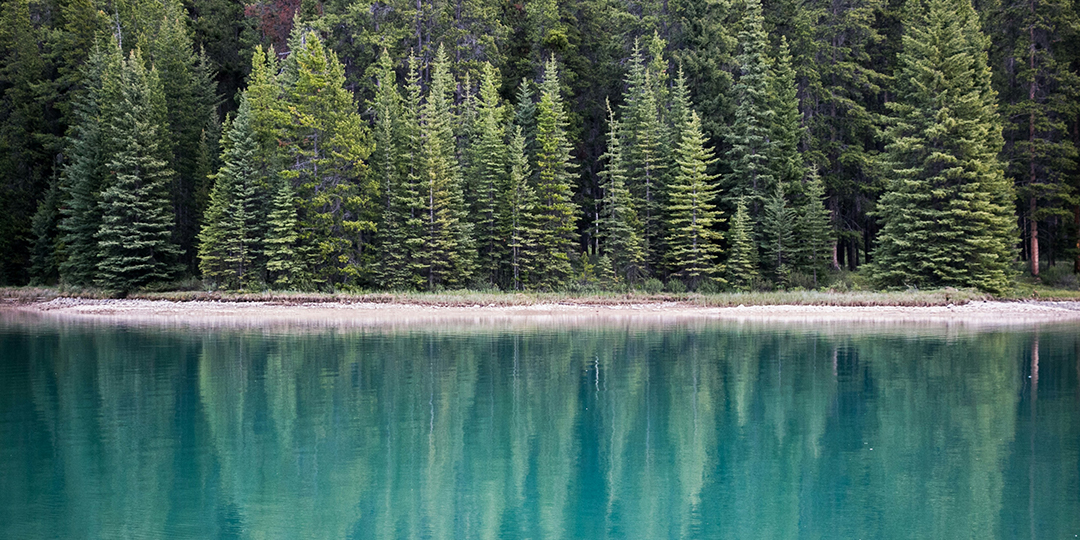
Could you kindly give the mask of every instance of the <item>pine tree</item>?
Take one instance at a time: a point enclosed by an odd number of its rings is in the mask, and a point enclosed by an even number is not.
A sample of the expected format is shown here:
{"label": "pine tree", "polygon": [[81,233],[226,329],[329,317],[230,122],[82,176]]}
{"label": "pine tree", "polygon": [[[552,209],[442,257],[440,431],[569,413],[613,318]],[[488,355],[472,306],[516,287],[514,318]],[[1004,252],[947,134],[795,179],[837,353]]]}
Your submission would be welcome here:
{"label": "pine tree", "polygon": [[251,114],[250,105],[244,100],[241,104],[236,117],[231,123],[225,135],[222,167],[214,177],[215,182],[199,239],[199,251],[200,269],[204,277],[228,289],[240,289],[260,281],[260,272],[254,262],[263,249],[263,241],[258,226],[260,214],[255,163],[257,148],[250,124]]}
{"label": "pine tree", "polygon": [[59,279],[60,251],[58,246],[60,233],[58,227],[60,219],[59,207],[61,202],[62,192],[58,181],[55,178],[53,182],[32,218],[31,231],[34,241],[31,251],[31,266],[30,271],[32,284],[49,284],[54,283]]}
{"label": "pine tree", "polygon": [[537,265],[538,248],[537,243],[540,233],[537,227],[536,204],[535,194],[529,182],[530,174],[524,131],[521,126],[514,126],[508,150],[510,168],[507,186],[504,192],[503,201],[502,225],[503,237],[507,239],[507,283],[510,289],[520,291],[536,278],[532,274],[543,273],[545,269]]}
{"label": "pine tree", "polygon": [[601,204],[601,213],[597,225],[602,251],[613,266],[602,270],[612,271],[616,279],[634,282],[641,280],[645,274],[644,248],[641,236],[641,229],[631,194],[627,186],[628,174],[626,158],[621,141],[620,125],[608,103],[609,123],[608,152],[601,157],[607,161],[604,170],[600,173],[603,179],[603,198]]}
{"label": "pine tree", "polygon": [[440,46],[432,67],[432,80],[427,99],[422,108],[420,134],[422,142],[419,156],[421,177],[427,202],[425,219],[426,235],[423,257],[427,271],[427,288],[433,289],[437,286],[460,287],[468,283],[474,268],[475,252],[463,191],[461,175],[455,153],[456,146],[453,132],[454,118],[452,107],[452,94],[454,85],[444,49]]}
{"label": "pine tree", "polygon": [[494,286],[499,280],[499,268],[505,256],[505,245],[499,230],[501,205],[500,193],[505,190],[506,178],[508,171],[506,153],[504,108],[499,101],[498,89],[500,84],[496,70],[489,63],[482,63],[480,89],[477,110],[476,127],[477,138],[473,150],[470,190],[475,194],[471,214],[479,252],[478,279]]}
{"label": "pine tree", "polygon": [[[188,14],[180,0],[165,0],[157,6],[139,5],[140,17],[147,17],[145,29],[137,34],[139,48],[147,54],[147,60],[160,74],[165,115],[165,131],[159,145],[162,153],[175,174],[169,187],[175,219],[174,240],[184,253],[183,262],[193,271],[197,265],[195,242],[205,202],[199,200],[199,193],[207,191],[208,179],[200,176],[200,159],[206,159],[206,153],[217,153],[209,148],[201,148],[204,137],[213,144],[218,141],[216,106],[219,100],[213,71],[204,55],[197,54],[188,25]],[[213,155],[208,157],[212,168],[217,156]]]}
{"label": "pine tree", "polygon": [[791,270],[795,249],[795,238],[796,216],[794,211],[788,204],[782,185],[777,184],[773,196],[765,200],[762,221],[764,252],[766,259],[766,267],[771,270],[778,283],[785,284]]}
{"label": "pine tree", "polygon": [[988,15],[988,26],[997,30],[992,65],[1003,67],[996,71],[1003,117],[1009,120],[1004,123],[1006,173],[1017,187],[1019,213],[1024,221],[1025,252],[1033,275],[1039,275],[1039,259],[1046,255],[1049,263],[1054,265],[1055,222],[1074,218],[1071,206],[1080,203],[1076,189],[1078,137],[1073,133],[1080,110],[1077,105],[1080,94],[1080,71],[1077,66],[1075,44],[1080,36],[1080,15],[1073,4],[1059,0],[1011,0],[995,5]]}
{"label": "pine tree", "polygon": [[382,214],[378,231],[380,258],[377,280],[382,287],[389,289],[405,289],[409,278],[405,275],[409,258],[404,239],[408,208],[404,205],[407,176],[408,159],[405,155],[406,145],[402,139],[403,129],[404,102],[398,88],[392,61],[385,49],[379,58],[376,74],[376,94],[371,106],[375,116],[374,136],[375,142],[370,171],[380,186]]}
{"label": "pine tree", "polygon": [[771,176],[788,191],[800,186],[805,174],[805,166],[799,146],[803,138],[802,118],[800,114],[795,72],[791,64],[792,60],[786,39],[782,37],[777,56],[770,69],[768,103],[774,114],[770,135],[771,151],[768,162]]}
{"label": "pine tree", "polygon": [[180,251],[170,238],[174,223],[168,189],[173,173],[161,156],[157,144],[164,135],[165,126],[155,122],[153,89],[160,87],[155,70],[147,71],[140,56],[134,52],[119,67],[119,72],[105,78],[105,94],[113,100],[102,104],[104,147],[112,151],[106,162],[108,173],[101,196],[102,222],[96,235],[100,259],[96,283],[103,288],[127,292],[152,283],[167,281],[175,277]]}
{"label": "pine tree", "polygon": [[311,279],[301,260],[302,254],[298,248],[298,233],[299,225],[294,193],[288,180],[279,179],[272,200],[272,209],[268,217],[268,230],[265,242],[267,281],[278,289],[302,290],[309,287]]}
{"label": "pine tree", "polygon": [[661,120],[657,81],[662,74],[654,71],[656,66],[647,65],[639,44],[635,41],[626,83],[627,87],[622,108],[625,151],[629,176],[627,183],[636,200],[634,205],[638,210],[647,265],[646,273],[656,273],[662,267],[663,188],[669,167],[670,153],[665,126]]}
{"label": "pine tree", "polygon": [[71,285],[87,286],[93,284],[100,257],[96,235],[101,225],[100,195],[106,175],[102,119],[102,104],[106,97],[104,83],[106,77],[118,72],[123,61],[119,48],[113,44],[95,46],[83,70],[83,86],[73,100],[72,115],[74,122],[70,128],[66,143],[68,159],[62,172],[61,188],[63,195],[60,224],[62,253],[59,271],[62,282]]}
{"label": "pine tree", "polygon": [[767,193],[772,191],[775,180],[768,160],[774,153],[771,138],[776,112],[770,106],[769,98],[770,80],[767,36],[763,28],[763,20],[760,0],[748,0],[742,30],[739,34],[741,49],[737,59],[740,75],[734,89],[736,105],[734,121],[728,135],[729,150],[727,156],[732,171],[729,182],[732,196],[746,199],[752,215],[758,217]]}
{"label": "pine tree", "polygon": [[303,252],[311,254],[306,263],[311,264],[315,286],[356,286],[368,278],[371,269],[367,262],[370,240],[378,215],[376,203],[377,187],[365,173],[366,160],[371,152],[368,129],[360,117],[352,95],[346,90],[343,66],[332,51],[327,51],[316,33],[310,32],[297,39],[298,46],[289,57],[295,62],[295,73],[285,92],[286,102],[291,120],[284,131],[288,153],[288,176],[293,181],[299,201],[300,239]]}
{"label": "pine tree", "polygon": [[576,228],[577,208],[572,199],[572,165],[567,128],[568,122],[562,101],[557,64],[553,55],[545,65],[544,76],[541,85],[540,100],[537,110],[537,157],[538,179],[536,187],[538,225],[541,235],[538,241],[538,266],[545,271],[536,284],[542,288],[555,289],[563,285],[571,274],[570,256],[576,252],[577,232]]}
{"label": "pine tree", "polygon": [[824,186],[816,167],[811,167],[804,189],[805,201],[798,212],[796,232],[796,253],[799,270],[813,274],[815,288],[818,284],[819,274],[827,269],[829,262],[828,253],[833,242],[830,211],[824,206],[825,196]]}
{"label": "pine tree", "polygon": [[973,287],[1001,293],[1009,284],[1015,232],[1011,209],[1012,194],[997,156],[1003,143],[987,59],[987,41],[981,32],[978,16],[967,0],[957,5],[940,0],[914,4],[912,18],[905,31],[898,78],[902,83],[896,102],[889,104],[893,113],[887,148],[888,191],[882,196],[878,212],[882,224],[871,275],[880,285],[929,287],[944,286]]}
{"label": "pine tree", "polygon": [[725,281],[720,276],[723,268],[717,263],[721,251],[718,234],[714,228],[723,221],[714,203],[717,195],[716,176],[707,174],[708,166],[716,160],[705,147],[705,138],[698,115],[693,111],[689,121],[682,126],[676,153],[677,170],[669,187],[668,219],[669,225],[670,268],[693,290],[706,281],[713,280]]}
{"label": "pine tree", "polygon": [[728,283],[737,290],[747,291],[751,289],[758,275],[757,266],[757,249],[753,236],[753,225],[748,211],[746,199],[741,197],[737,202],[736,211],[732,219],[730,228],[728,232],[729,254],[726,266]]}

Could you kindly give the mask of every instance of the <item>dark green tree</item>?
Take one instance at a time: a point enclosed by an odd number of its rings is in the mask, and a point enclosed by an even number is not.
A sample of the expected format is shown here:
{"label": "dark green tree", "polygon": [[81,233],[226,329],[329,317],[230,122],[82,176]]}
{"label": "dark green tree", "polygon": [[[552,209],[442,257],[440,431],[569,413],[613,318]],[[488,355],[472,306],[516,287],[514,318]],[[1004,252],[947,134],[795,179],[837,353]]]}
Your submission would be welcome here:
{"label": "dark green tree", "polygon": [[987,54],[988,41],[981,31],[979,19],[969,1],[928,0],[910,3],[911,18],[905,29],[898,79],[900,84],[896,102],[889,103],[893,114],[889,129],[885,168],[888,173],[888,191],[882,196],[878,212],[882,225],[872,267],[873,278],[882,286],[971,287],[998,293],[1009,287],[1015,230],[1012,213],[1012,193],[998,158],[1003,142]]}
{"label": "dark green tree", "polygon": [[507,256],[506,263],[508,288],[517,291],[524,290],[534,279],[533,273],[544,273],[544,268],[537,266],[537,241],[540,236],[535,213],[536,207],[536,197],[529,180],[530,174],[524,131],[521,126],[514,126],[508,149],[508,154],[510,167],[507,185],[503,193],[502,231],[507,243]]}
{"label": "dark green tree", "polygon": [[95,282],[103,288],[126,292],[154,283],[166,282],[177,276],[177,264],[180,251],[171,238],[174,223],[168,188],[174,172],[162,158],[157,144],[165,135],[166,126],[156,123],[154,88],[160,88],[157,71],[145,69],[143,59],[134,51],[126,60],[120,63],[118,73],[105,73],[105,100],[102,104],[103,147],[107,149],[105,166],[108,171],[101,194],[101,224],[96,236],[100,257]]}
{"label": "dark green tree", "polygon": [[499,98],[498,90],[501,85],[496,71],[490,64],[484,63],[481,67],[481,75],[476,124],[478,137],[472,150],[473,154],[470,189],[474,193],[472,210],[473,228],[479,250],[478,279],[492,285],[499,283],[499,270],[505,258],[505,242],[500,232],[501,193],[506,189],[508,169],[506,138],[506,111]]}
{"label": "dark green tree", "polygon": [[772,133],[776,111],[772,107],[769,99],[771,80],[767,36],[763,28],[763,19],[760,0],[748,0],[742,28],[739,34],[740,50],[737,60],[739,67],[738,81],[734,88],[736,106],[733,123],[728,134],[729,151],[726,156],[732,171],[728,180],[731,196],[746,199],[750,211],[755,219],[759,217],[766,196],[773,191],[775,179],[769,160],[774,155]]}
{"label": "dark green tree", "polygon": [[199,237],[199,266],[204,278],[226,289],[241,289],[260,282],[262,271],[255,265],[263,249],[263,239],[260,228],[262,211],[257,193],[259,185],[255,163],[257,147],[250,123],[252,110],[246,101],[242,101],[236,116],[227,129],[223,143],[222,167],[213,178],[215,182]]}
{"label": "dark green tree", "polygon": [[779,49],[770,70],[768,99],[769,107],[774,113],[770,136],[771,152],[768,162],[772,177],[789,192],[800,187],[805,174],[805,165],[799,147],[804,137],[804,132],[797,94],[796,75],[791,63],[792,61],[786,38],[781,38]]}
{"label": "dark green tree", "polygon": [[797,224],[795,212],[789,205],[782,185],[777,184],[773,195],[765,200],[762,218],[763,251],[766,262],[765,267],[770,270],[778,284],[786,285],[787,279],[792,269],[796,249],[795,240],[795,229]]}
{"label": "dark green tree", "polygon": [[749,214],[746,201],[743,197],[737,200],[736,209],[728,232],[729,254],[726,265],[727,282],[737,290],[745,291],[751,289],[758,275],[757,249],[753,235],[753,223]]}
{"label": "dark green tree", "polygon": [[831,220],[831,214],[824,204],[825,200],[824,186],[816,167],[811,167],[804,188],[804,201],[798,211],[796,231],[796,251],[797,269],[812,274],[815,287],[819,284],[819,275],[826,271],[830,261],[829,252],[833,243]]}
{"label": "dark green tree", "polygon": [[456,145],[453,131],[455,120],[452,105],[454,84],[444,49],[440,46],[432,66],[432,80],[426,100],[421,108],[420,129],[421,146],[417,157],[426,201],[425,216],[426,237],[422,256],[427,272],[427,287],[460,287],[468,284],[474,270],[475,250],[463,190],[461,173],[455,151]]}
{"label": "dark green tree", "polygon": [[100,257],[96,235],[101,225],[101,213],[100,198],[107,173],[102,113],[103,103],[107,98],[105,84],[106,75],[118,73],[123,60],[119,49],[114,43],[95,46],[83,69],[82,86],[73,100],[72,118],[74,123],[70,127],[66,145],[68,159],[62,172],[61,188],[63,192],[60,223],[61,260],[59,269],[61,281],[66,284],[84,286],[93,285]]}
{"label": "dark green tree", "polygon": [[621,140],[620,125],[609,105],[609,140],[607,153],[602,156],[606,161],[605,168],[601,173],[603,194],[597,228],[602,252],[612,265],[611,271],[615,279],[622,280],[632,283],[643,279],[645,270],[644,246],[641,235],[642,231],[627,182],[629,177],[626,157]]}

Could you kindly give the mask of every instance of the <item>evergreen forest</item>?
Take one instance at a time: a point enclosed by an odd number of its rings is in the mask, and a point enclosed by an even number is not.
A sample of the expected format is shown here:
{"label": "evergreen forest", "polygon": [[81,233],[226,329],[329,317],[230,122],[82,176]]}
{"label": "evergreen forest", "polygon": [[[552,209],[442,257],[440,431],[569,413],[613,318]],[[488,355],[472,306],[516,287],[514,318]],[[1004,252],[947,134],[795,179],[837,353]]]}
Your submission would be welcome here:
{"label": "evergreen forest", "polygon": [[0,285],[47,284],[118,291],[189,286],[231,290],[616,290],[653,285],[674,292],[826,287],[839,274],[856,271],[877,288],[973,288],[994,293],[1007,292],[1018,277],[1080,267],[1080,2],[1051,0],[256,0],[1,0],[0,33]]}

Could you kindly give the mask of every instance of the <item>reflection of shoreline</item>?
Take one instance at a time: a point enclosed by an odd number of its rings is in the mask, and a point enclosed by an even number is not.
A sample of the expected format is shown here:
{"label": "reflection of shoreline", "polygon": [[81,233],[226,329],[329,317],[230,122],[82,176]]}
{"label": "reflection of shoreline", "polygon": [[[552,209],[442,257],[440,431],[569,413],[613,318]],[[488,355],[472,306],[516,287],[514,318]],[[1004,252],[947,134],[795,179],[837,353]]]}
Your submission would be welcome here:
{"label": "reflection of shoreline", "polygon": [[675,303],[624,305],[541,304],[526,306],[504,306],[442,307],[407,304],[353,303],[320,303],[285,305],[256,302],[243,303],[196,301],[180,302],[145,300],[88,300],[63,298],[20,307],[0,309],[0,322],[38,324],[45,321],[91,323],[126,326],[250,328],[292,330],[327,328],[365,328],[387,330],[464,330],[482,328],[488,330],[585,326],[671,326],[692,328],[704,324],[723,323],[726,327],[783,326],[796,329],[810,325],[817,331],[833,333],[887,332],[890,328],[923,330],[1017,328],[1050,325],[1080,326],[1080,302],[972,302],[957,306],[915,307],[886,306],[864,307],[825,306],[795,306],[701,307]]}

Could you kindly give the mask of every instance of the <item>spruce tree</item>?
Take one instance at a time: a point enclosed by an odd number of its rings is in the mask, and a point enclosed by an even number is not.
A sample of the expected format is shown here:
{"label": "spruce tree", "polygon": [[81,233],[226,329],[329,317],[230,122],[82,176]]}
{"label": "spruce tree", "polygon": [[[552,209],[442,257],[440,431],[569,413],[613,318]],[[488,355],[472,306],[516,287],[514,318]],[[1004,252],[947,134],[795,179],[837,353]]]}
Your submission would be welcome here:
{"label": "spruce tree", "polygon": [[737,290],[744,291],[750,290],[758,276],[757,265],[757,249],[753,236],[753,223],[749,214],[745,197],[737,200],[736,210],[728,232],[729,254],[726,266],[728,283]]}
{"label": "spruce tree", "polygon": [[537,285],[543,288],[556,289],[562,286],[571,274],[570,256],[576,252],[577,233],[576,226],[577,208],[572,199],[573,167],[567,130],[568,122],[562,99],[557,64],[553,55],[545,65],[537,113],[537,159],[538,177],[536,186],[538,226],[541,236],[538,240],[538,266],[544,269],[542,276],[537,276]]}
{"label": "spruce tree", "polygon": [[229,126],[225,135],[222,167],[214,177],[215,183],[199,237],[199,251],[200,269],[204,277],[227,289],[241,289],[260,281],[260,271],[254,263],[263,250],[263,239],[258,226],[260,214],[255,163],[257,148],[250,124],[251,116],[250,106],[245,99],[241,104],[236,117]]}
{"label": "spruce tree", "polygon": [[264,243],[266,260],[267,282],[279,289],[301,290],[309,287],[311,279],[301,258],[303,253],[298,249],[299,227],[295,197],[289,181],[284,179],[278,179],[272,201],[272,209],[268,216],[267,236]]}
{"label": "spruce tree", "polygon": [[500,85],[497,72],[491,65],[485,62],[481,66],[481,77],[476,119],[476,139],[472,150],[472,164],[470,189],[473,193],[472,224],[479,253],[478,268],[478,279],[490,285],[497,285],[500,265],[505,255],[505,244],[499,232],[500,194],[505,188],[507,169],[504,108],[500,103],[498,89]]}
{"label": "spruce tree", "polygon": [[734,89],[736,106],[734,120],[728,134],[729,149],[727,159],[732,170],[729,181],[732,196],[746,199],[752,215],[758,217],[766,195],[772,191],[775,180],[768,160],[773,154],[771,134],[776,113],[770,106],[769,93],[771,79],[769,69],[770,60],[767,53],[768,41],[763,25],[763,19],[760,0],[747,0],[742,30],[739,34],[740,52],[737,58],[739,77]]}
{"label": "spruce tree", "polygon": [[72,122],[66,141],[68,159],[62,172],[61,189],[63,191],[60,224],[62,252],[59,270],[61,281],[66,284],[84,286],[93,285],[100,257],[96,235],[101,225],[100,197],[107,172],[105,166],[106,157],[104,149],[102,107],[106,98],[105,78],[117,74],[123,61],[119,48],[114,43],[96,45],[83,69],[83,84],[73,101]]}
{"label": "spruce tree", "polygon": [[785,284],[792,269],[792,265],[796,248],[795,241],[796,214],[788,204],[782,185],[777,184],[774,190],[774,194],[765,201],[763,210],[762,227],[765,261],[765,267],[771,270],[772,274],[779,284]]}
{"label": "spruce tree", "polygon": [[613,268],[603,268],[604,271],[611,271],[616,279],[635,283],[644,277],[644,248],[641,236],[642,232],[627,182],[629,177],[626,158],[621,141],[620,125],[608,103],[609,126],[608,151],[601,157],[607,161],[601,174],[603,194],[597,233],[601,243],[601,250]]}
{"label": "spruce tree", "polygon": [[825,192],[823,182],[815,167],[811,167],[804,189],[804,202],[798,212],[796,232],[796,254],[799,271],[812,273],[815,287],[818,287],[819,275],[825,271],[829,264],[829,251],[833,241],[832,235],[831,214],[825,206]]}
{"label": "spruce tree", "polygon": [[628,174],[628,185],[636,200],[634,205],[639,214],[638,220],[642,227],[641,236],[643,241],[647,264],[646,273],[657,273],[662,265],[663,188],[670,163],[670,150],[667,132],[660,115],[659,79],[662,75],[656,66],[646,62],[639,43],[635,41],[626,83],[627,88],[622,109],[624,140],[623,145],[626,155]]}
{"label": "spruce tree", "polygon": [[119,65],[119,72],[105,78],[105,93],[110,100],[102,104],[104,147],[112,151],[105,164],[108,171],[101,196],[101,224],[96,235],[100,259],[96,283],[103,288],[127,292],[152,283],[165,282],[175,277],[180,251],[171,238],[174,222],[168,188],[174,174],[162,157],[157,144],[165,135],[165,126],[155,122],[153,88],[160,88],[156,72],[144,69],[142,58],[135,51]]}
{"label": "spruce tree", "polygon": [[426,234],[423,257],[427,272],[427,288],[433,289],[437,286],[460,287],[469,283],[475,262],[475,251],[463,191],[461,173],[455,152],[456,146],[453,130],[455,121],[452,106],[452,95],[454,84],[444,49],[440,45],[432,69],[432,79],[427,99],[421,110],[420,136],[422,141],[419,157],[421,175],[427,203],[425,220]]}
{"label": "spruce tree", "polygon": [[683,125],[679,138],[680,142],[676,150],[676,162],[678,167],[669,187],[668,220],[670,268],[693,290],[704,282],[711,280],[724,281],[721,275],[722,267],[717,263],[721,250],[715,226],[724,221],[716,209],[715,200],[717,196],[716,176],[708,174],[707,169],[716,160],[705,147],[705,138],[698,115],[692,111],[689,122]]}
{"label": "spruce tree", "polygon": [[786,39],[781,37],[778,53],[770,69],[768,102],[770,108],[774,113],[770,136],[771,152],[768,162],[771,176],[789,192],[799,186],[805,175],[805,167],[802,154],[799,149],[804,133],[797,94],[797,85],[795,72],[791,64],[792,60]]}
{"label": "spruce tree", "polygon": [[365,173],[366,161],[371,151],[368,130],[360,117],[352,95],[345,88],[344,68],[333,52],[326,49],[317,34],[311,32],[297,38],[299,47],[290,54],[295,69],[285,93],[290,120],[284,132],[288,155],[288,176],[292,181],[301,204],[299,211],[302,251],[310,254],[309,264],[316,287],[356,286],[368,279],[371,269],[366,258],[371,250],[370,240],[378,215],[376,204],[377,187]]}
{"label": "spruce tree", "polygon": [[408,279],[404,274],[408,264],[408,253],[403,239],[409,210],[403,204],[403,193],[406,189],[408,160],[405,155],[406,145],[402,139],[403,127],[404,101],[399,91],[392,61],[385,49],[378,59],[376,75],[376,92],[371,107],[375,116],[374,134],[375,144],[371,160],[371,173],[379,185],[382,211],[378,232],[380,259],[377,280],[382,287],[395,290],[406,288]]}
{"label": "spruce tree", "polygon": [[147,60],[160,74],[165,111],[165,130],[159,146],[175,175],[169,188],[176,222],[173,238],[184,253],[182,260],[192,272],[197,266],[195,243],[201,217],[205,209],[199,195],[208,191],[207,169],[200,167],[200,160],[210,161],[212,170],[217,150],[201,145],[204,140],[215,146],[219,138],[216,108],[219,100],[213,71],[204,55],[197,54],[190,31],[188,14],[180,0],[164,0],[157,6],[139,6],[140,16],[152,17],[138,37],[139,48],[147,55]]}
{"label": "spruce tree", "polygon": [[997,158],[1003,143],[986,50],[988,43],[980,29],[979,19],[968,0],[956,4],[939,0],[912,3],[912,17],[905,29],[898,79],[901,83],[896,102],[890,103],[892,114],[886,156],[888,191],[882,196],[877,214],[883,224],[871,269],[874,279],[882,286],[973,287],[998,293],[1008,288],[1015,235],[1011,209],[1012,191],[1004,178],[1003,165]]}
{"label": "spruce tree", "polygon": [[538,248],[537,243],[540,233],[537,227],[536,208],[536,197],[529,180],[531,175],[527,152],[524,130],[521,126],[514,126],[508,149],[509,174],[506,188],[503,193],[502,204],[504,210],[501,215],[503,236],[507,242],[507,283],[510,289],[520,291],[527,287],[530,282],[534,281],[534,274],[543,273],[544,269],[537,265]]}

